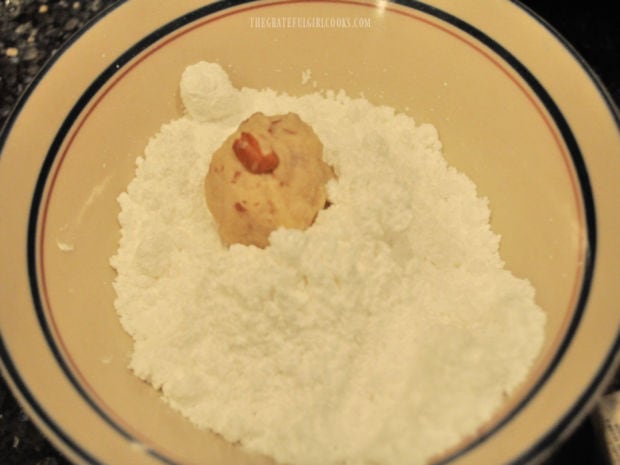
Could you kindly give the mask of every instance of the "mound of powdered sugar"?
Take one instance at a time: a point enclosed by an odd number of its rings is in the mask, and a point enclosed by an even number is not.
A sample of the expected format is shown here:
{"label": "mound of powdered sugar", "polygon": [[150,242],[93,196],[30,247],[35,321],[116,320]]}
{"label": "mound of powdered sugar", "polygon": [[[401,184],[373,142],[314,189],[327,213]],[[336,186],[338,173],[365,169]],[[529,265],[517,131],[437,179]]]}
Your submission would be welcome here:
{"label": "mound of powdered sugar", "polygon": [[[148,144],[126,193],[120,195],[122,237],[117,254],[110,260],[118,274],[115,283],[116,305],[123,326],[135,341],[130,369],[162,392],[162,397],[192,422],[283,463],[303,465],[354,464],[421,464],[471,434],[499,408],[503,400],[525,377],[543,342],[545,315],[535,303],[533,286],[507,272],[498,253],[499,238],[489,228],[489,207],[468,178],[445,164],[436,130],[390,108],[332,91],[296,97],[269,90],[235,89],[220,66],[200,62],[186,69],[180,85],[187,116],[164,125]],[[324,159],[333,166],[338,177],[327,184],[330,207],[320,212],[314,224],[306,231],[280,229],[272,233],[270,247],[222,246],[205,203],[203,185],[211,155],[242,120],[258,110],[270,115],[293,111],[312,126],[324,145]]]}

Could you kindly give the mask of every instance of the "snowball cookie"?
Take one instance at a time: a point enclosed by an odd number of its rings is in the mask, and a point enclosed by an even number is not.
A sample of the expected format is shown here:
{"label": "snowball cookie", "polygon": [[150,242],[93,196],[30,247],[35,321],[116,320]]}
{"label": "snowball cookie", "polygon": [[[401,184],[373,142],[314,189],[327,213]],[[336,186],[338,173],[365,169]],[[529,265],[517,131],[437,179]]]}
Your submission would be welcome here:
{"label": "snowball cookie", "polygon": [[230,80],[228,75],[220,65],[203,61],[187,67],[182,74],[180,84],[180,93],[183,104],[188,114],[194,119],[201,122],[222,120],[239,111],[240,106],[239,97]]}
{"label": "snowball cookie", "polygon": [[240,124],[238,128],[213,155],[205,181],[205,190],[207,205],[217,223],[221,239],[228,245],[235,243],[264,247],[268,245],[270,233],[279,227],[299,229],[306,229],[312,224],[317,214],[326,204],[326,183],[333,176],[333,171],[323,160],[322,144],[310,126],[293,113],[284,115],[268,116],[258,112]]}

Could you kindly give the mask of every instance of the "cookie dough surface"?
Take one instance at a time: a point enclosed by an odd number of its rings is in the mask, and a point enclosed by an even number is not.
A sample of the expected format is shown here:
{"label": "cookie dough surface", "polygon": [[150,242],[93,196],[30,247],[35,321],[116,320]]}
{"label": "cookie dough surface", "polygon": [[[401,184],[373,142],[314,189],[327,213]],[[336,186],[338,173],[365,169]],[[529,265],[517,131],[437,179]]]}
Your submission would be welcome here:
{"label": "cookie dough surface", "polygon": [[307,229],[312,223],[319,211],[324,208],[327,200],[325,184],[333,175],[331,168],[322,160],[323,148],[321,142],[310,126],[294,113],[270,116],[257,112],[243,122],[213,155],[205,183],[205,194],[208,207],[217,223],[220,236],[227,245],[238,243],[263,247],[268,246],[270,233],[279,228]]}

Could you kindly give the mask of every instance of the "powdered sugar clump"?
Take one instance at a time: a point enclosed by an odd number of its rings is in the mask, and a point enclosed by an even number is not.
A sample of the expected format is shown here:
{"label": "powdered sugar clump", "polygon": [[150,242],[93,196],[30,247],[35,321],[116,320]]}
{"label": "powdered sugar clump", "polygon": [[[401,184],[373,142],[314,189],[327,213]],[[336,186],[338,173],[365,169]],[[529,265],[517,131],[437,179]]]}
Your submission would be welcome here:
{"label": "powdered sugar clump", "polygon": [[[471,434],[499,408],[503,397],[523,380],[542,344],[545,315],[535,303],[533,286],[505,271],[498,250],[499,238],[490,230],[488,201],[477,196],[474,183],[445,163],[436,131],[431,125],[417,126],[411,118],[384,106],[374,106],[366,100],[332,92],[294,97],[272,91],[210,85],[227,81],[218,65],[201,63],[186,69],[180,87],[188,115],[163,126],[137,163],[136,177],[120,197],[122,237],[118,252],[110,261],[118,272],[116,305],[123,326],[136,340],[130,369],[162,392],[165,400],[194,423],[284,463],[304,465],[352,464],[421,464]],[[267,249],[238,245],[222,246],[203,196],[203,183],[211,155],[240,122],[256,111],[272,114],[295,112],[312,126],[324,145],[324,159],[333,166],[338,177],[327,185],[331,207],[322,211],[307,231],[277,229]],[[222,101],[233,102],[232,112],[224,111]]]}

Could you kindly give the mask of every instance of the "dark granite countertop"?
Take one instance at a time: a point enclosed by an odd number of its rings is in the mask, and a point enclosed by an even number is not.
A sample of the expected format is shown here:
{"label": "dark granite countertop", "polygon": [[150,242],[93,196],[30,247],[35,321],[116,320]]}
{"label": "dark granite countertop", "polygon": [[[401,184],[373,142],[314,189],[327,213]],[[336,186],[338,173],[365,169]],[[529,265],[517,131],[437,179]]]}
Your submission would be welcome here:
{"label": "dark granite countertop", "polygon": [[[56,52],[61,45],[97,13],[113,4],[117,0],[0,0],[0,128],[6,119],[19,96],[50,55]],[[615,101],[620,103],[620,34],[615,16],[611,11],[612,2],[605,0],[593,0],[589,2],[565,2],[541,0],[523,0],[522,2],[538,13],[566,38],[586,60],[600,77]],[[4,381],[0,377],[0,465],[69,465],[68,461],[50,445],[32,424],[13,398]],[[599,425],[596,416],[589,417],[566,443],[545,465],[600,465],[607,464],[604,445],[599,433]],[[620,383],[617,378],[610,390],[620,388]]]}

